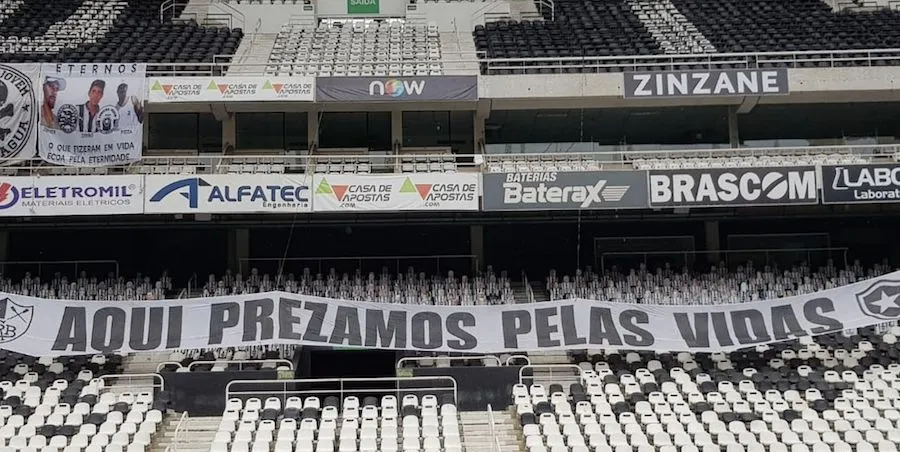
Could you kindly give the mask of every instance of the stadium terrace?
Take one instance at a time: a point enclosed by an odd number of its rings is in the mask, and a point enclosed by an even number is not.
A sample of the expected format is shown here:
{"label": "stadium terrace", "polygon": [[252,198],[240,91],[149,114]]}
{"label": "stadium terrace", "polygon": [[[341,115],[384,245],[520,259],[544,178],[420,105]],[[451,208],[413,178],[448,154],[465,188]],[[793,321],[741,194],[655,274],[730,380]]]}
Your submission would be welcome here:
{"label": "stadium terrace", "polygon": [[900,106],[900,12],[886,2],[699,0],[264,0],[0,0],[0,406],[0,452],[898,452],[900,433]]}

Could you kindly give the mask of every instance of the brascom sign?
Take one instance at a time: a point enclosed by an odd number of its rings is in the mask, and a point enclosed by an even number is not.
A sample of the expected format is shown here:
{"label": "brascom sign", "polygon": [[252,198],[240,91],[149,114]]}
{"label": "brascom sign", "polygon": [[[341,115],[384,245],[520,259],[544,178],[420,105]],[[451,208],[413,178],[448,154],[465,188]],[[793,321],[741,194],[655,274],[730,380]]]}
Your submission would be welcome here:
{"label": "brascom sign", "polygon": [[741,206],[815,204],[818,202],[818,189],[816,169],[812,165],[791,167],[723,168],[671,170],[650,170],[649,180],[650,202],[651,207],[720,207]]}

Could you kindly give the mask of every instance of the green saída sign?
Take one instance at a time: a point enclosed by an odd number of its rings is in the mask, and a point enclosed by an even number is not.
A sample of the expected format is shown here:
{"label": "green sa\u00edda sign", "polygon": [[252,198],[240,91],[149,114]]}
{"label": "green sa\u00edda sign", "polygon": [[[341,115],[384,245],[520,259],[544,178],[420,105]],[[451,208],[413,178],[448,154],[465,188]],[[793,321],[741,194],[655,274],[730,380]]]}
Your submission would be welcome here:
{"label": "green sa\u00edda sign", "polygon": [[379,0],[347,0],[348,14],[379,14],[380,7]]}

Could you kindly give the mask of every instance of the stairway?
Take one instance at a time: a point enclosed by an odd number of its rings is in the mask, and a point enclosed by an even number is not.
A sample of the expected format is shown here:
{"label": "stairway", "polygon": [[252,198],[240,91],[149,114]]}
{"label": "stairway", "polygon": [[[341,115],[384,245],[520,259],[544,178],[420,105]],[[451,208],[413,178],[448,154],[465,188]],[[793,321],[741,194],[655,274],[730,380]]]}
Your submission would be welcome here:
{"label": "stairway", "polygon": [[184,21],[194,20],[198,23],[203,23],[209,12],[211,0],[189,0],[178,18]]}
{"label": "stairway", "polygon": [[710,42],[678,9],[670,0],[629,0],[628,3],[634,14],[658,43],[663,51],[667,54],[677,54],[681,55],[703,53],[715,53],[716,49]]}
{"label": "stairway", "polygon": [[140,374],[157,373],[158,364],[169,360],[169,352],[162,352],[160,353],[133,353],[128,355],[123,358],[123,374]]}
{"label": "stairway", "polygon": [[560,384],[564,387],[564,392],[568,393],[569,384],[581,382],[581,371],[571,366],[573,363],[567,352],[563,351],[553,351],[551,352],[529,352],[528,355],[532,365],[539,366],[555,366],[553,367],[543,367],[533,369],[523,381],[526,385],[537,384],[541,384],[545,386],[556,383]]}
{"label": "stairway", "polygon": [[187,417],[178,434],[178,440],[176,444],[175,431],[181,419],[181,414],[171,414],[166,417],[155,435],[149,448],[149,452],[165,452],[168,447],[171,452],[204,452],[208,451],[217,431],[222,417]]}
{"label": "stairway", "polygon": [[228,71],[229,75],[264,75],[267,66],[274,46],[277,35],[265,33],[253,33],[243,38],[232,60],[233,64]]}
{"label": "stairway", "polygon": [[534,0],[509,0],[510,13],[511,19],[520,21],[524,20],[535,21],[541,21],[544,19],[542,15],[538,10],[537,6]]}
{"label": "stairway", "polygon": [[496,452],[495,439],[500,443],[500,452],[525,452],[523,437],[516,430],[517,424],[509,411],[494,411],[494,435],[491,434],[490,417],[487,411],[477,411],[473,412],[460,412],[460,423],[463,447],[463,452]]}
{"label": "stairway", "polygon": [[526,288],[524,282],[520,281],[514,281],[510,283],[514,297],[516,303],[530,303],[531,301]]}
{"label": "stairway", "polygon": [[160,383],[160,379],[150,374],[156,374],[158,364],[168,360],[169,354],[167,351],[162,353],[135,353],[124,356],[122,364],[122,373],[118,374],[111,374],[104,377],[107,386],[104,390],[119,394],[125,392],[137,393],[140,392],[154,392],[154,385],[158,386]]}
{"label": "stairway", "polygon": [[549,293],[544,285],[539,281],[528,281],[531,287],[535,302],[550,301],[550,297]]}
{"label": "stairway", "polygon": [[162,423],[157,426],[157,430],[155,434],[153,434],[151,443],[147,449],[151,452],[164,452],[168,447],[172,445],[176,429],[181,417],[180,414],[166,414],[163,418]]}
{"label": "stairway", "polygon": [[440,36],[443,71],[445,75],[477,75],[479,70],[477,60],[477,56],[474,42],[469,34],[461,34],[454,32],[442,32]]}

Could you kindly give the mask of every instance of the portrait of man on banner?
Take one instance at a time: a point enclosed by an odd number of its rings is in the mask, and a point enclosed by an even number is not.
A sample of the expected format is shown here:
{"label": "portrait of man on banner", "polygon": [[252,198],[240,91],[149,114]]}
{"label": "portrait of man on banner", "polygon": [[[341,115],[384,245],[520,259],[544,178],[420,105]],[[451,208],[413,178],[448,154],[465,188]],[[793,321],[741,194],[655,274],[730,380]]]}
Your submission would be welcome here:
{"label": "portrait of man on banner", "polygon": [[143,106],[135,95],[128,96],[129,87],[127,83],[121,83],[117,88],[117,102],[116,106],[118,113],[119,121],[117,126],[121,129],[129,129],[137,126],[143,123]]}
{"label": "portrait of man on banner", "polygon": [[144,86],[145,80],[145,66],[140,64],[114,64],[102,65],[80,64],[45,64],[42,69],[39,151],[41,157],[51,163],[70,166],[99,166],[125,164],[138,160],[142,152]]}
{"label": "portrait of man on banner", "polygon": [[47,77],[43,84],[43,100],[40,113],[42,126],[52,129],[59,129],[56,118],[56,114],[54,110],[56,105],[57,95],[59,91],[65,90],[66,85],[64,79],[53,77]]}

